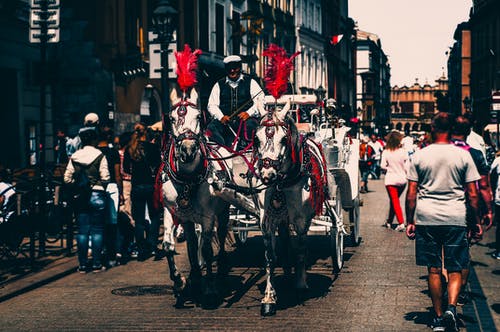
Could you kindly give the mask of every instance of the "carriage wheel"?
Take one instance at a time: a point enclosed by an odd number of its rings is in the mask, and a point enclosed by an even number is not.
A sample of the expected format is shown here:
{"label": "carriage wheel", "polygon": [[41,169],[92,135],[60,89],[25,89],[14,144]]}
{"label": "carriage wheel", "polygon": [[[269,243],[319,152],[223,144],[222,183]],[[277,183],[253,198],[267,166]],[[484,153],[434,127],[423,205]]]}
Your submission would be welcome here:
{"label": "carriage wheel", "polygon": [[353,246],[359,246],[361,242],[360,227],[360,214],[359,197],[357,197],[354,201],[354,206],[349,212],[349,220],[352,225],[352,228],[350,236],[350,241]]}
{"label": "carriage wheel", "polygon": [[332,219],[333,226],[330,230],[333,269],[334,273],[339,273],[343,266],[344,259],[343,255],[344,251],[344,234],[342,230],[342,219],[343,221],[342,206],[340,196],[340,188],[341,187],[337,186],[335,201],[335,209],[336,215],[341,219],[338,221]]}

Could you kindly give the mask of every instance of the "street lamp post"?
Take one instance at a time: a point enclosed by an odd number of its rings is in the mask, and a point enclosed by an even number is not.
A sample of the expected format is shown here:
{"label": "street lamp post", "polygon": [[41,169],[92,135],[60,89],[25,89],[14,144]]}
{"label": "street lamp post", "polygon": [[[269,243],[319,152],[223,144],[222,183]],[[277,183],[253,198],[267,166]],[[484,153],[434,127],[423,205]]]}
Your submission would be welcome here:
{"label": "street lamp post", "polygon": [[176,19],[179,12],[173,7],[172,7],[169,0],[159,0],[155,9],[152,15],[152,22],[154,30],[157,35],[156,41],[160,43],[161,59],[161,78],[162,100],[163,124],[165,130],[165,121],[166,117],[165,115],[169,110],[170,106],[169,99],[168,75],[169,71],[168,60],[168,46],[172,40],[173,33],[176,27]]}

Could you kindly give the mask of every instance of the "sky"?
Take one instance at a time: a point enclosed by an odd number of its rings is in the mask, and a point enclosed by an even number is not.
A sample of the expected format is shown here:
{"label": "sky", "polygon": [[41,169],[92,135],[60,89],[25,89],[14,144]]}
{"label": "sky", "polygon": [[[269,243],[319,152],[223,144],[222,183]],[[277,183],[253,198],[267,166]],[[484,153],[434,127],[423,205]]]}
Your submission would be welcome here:
{"label": "sky", "polygon": [[472,0],[348,0],[349,8],[349,16],[356,22],[359,29],[378,35],[384,52],[388,57],[391,68],[391,86],[411,86],[417,77],[420,84],[428,83],[434,85],[436,80],[444,73],[447,77],[447,55],[445,54],[454,43],[453,35],[458,24],[468,20]]}

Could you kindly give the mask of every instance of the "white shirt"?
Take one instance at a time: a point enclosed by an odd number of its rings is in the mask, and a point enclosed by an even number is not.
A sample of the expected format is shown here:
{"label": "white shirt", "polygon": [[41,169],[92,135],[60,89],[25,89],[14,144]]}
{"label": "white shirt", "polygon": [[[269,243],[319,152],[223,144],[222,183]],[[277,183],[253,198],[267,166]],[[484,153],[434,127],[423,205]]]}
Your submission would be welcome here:
{"label": "white shirt", "polygon": [[376,142],[370,141],[368,144],[373,148],[374,152],[373,160],[380,160],[381,156],[381,152],[383,151],[383,147],[379,141],[374,141]]}
{"label": "white shirt", "polygon": [[471,130],[471,131],[466,140],[466,143],[473,148],[477,149],[477,150],[481,151],[485,159],[486,159],[486,145],[482,136],[478,134]]}
{"label": "white shirt", "polygon": [[13,189],[12,185],[9,184],[4,182],[0,182],[0,195],[4,196],[4,200],[3,205],[1,208],[2,210],[7,207],[7,204],[10,197],[15,194],[15,190]]}
{"label": "white shirt", "polygon": [[400,148],[395,150],[390,150],[386,149],[382,152],[381,163],[381,168],[386,170],[384,181],[385,185],[402,186],[406,184],[407,180],[406,175],[407,175],[408,157],[407,153],[404,149]]}
{"label": "white shirt", "polygon": [[469,152],[452,144],[431,144],[415,153],[408,172],[408,180],[418,182],[417,203],[415,214],[415,221],[416,225],[436,226],[441,225],[466,227],[466,210],[465,189],[466,183],[478,181],[480,176]]}
{"label": "white shirt", "polygon": [[[263,116],[266,114],[260,114],[260,110],[264,108],[264,94],[261,88],[257,82],[253,79],[251,79],[250,86],[250,94],[253,99],[253,105],[246,111],[250,116],[257,117]],[[213,87],[209,97],[208,104],[208,111],[215,119],[220,120],[224,115],[219,107],[220,103],[220,89],[218,81]],[[239,78],[235,82],[226,77],[226,81],[232,88],[236,88],[241,80],[244,78],[242,73]]]}
{"label": "white shirt", "polygon": [[[500,157],[496,157],[492,163],[490,173],[496,173],[497,177],[497,186],[495,192],[494,200],[496,205],[500,205]],[[500,227],[500,226],[496,226],[499,227]]]}

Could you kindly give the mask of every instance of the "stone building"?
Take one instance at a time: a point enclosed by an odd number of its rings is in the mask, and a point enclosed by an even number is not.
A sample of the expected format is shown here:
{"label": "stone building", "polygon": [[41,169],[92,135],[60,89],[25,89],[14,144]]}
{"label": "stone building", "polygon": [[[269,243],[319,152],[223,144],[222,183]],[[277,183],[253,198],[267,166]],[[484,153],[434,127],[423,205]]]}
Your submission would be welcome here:
{"label": "stone building", "polygon": [[471,70],[471,34],[468,22],[463,22],[458,25],[455,31],[454,36],[455,41],[453,47],[450,49],[448,61],[448,71],[449,83],[448,94],[451,112],[458,114],[463,114],[470,110],[471,100],[470,82]]}
{"label": "stone building", "polygon": [[365,132],[378,132],[389,126],[390,120],[390,66],[387,57],[382,48],[381,42],[379,38],[376,34],[358,30],[356,43],[357,51],[356,62],[357,68],[357,109],[361,124]]}
{"label": "stone building", "polygon": [[471,35],[471,76],[470,83],[472,104],[471,105],[472,110],[481,127],[495,120],[490,117],[490,112],[492,108],[492,92],[500,90],[500,1],[496,0],[474,0],[470,15],[469,24]]}
{"label": "stone building", "polygon": [[394,86],[391,90],[391,121],[390,128],[399,130],[408,133],[411,131],[429,131],[431,120],[434,114],[438,112],[436,94],[446,95],[448,90],[448,81],[444,74],[440,78],[436,80],[436,84],[432,86],[427,83],[420,85],[417,79],[413,85],[409,87],[405,86],[400,87]]}

